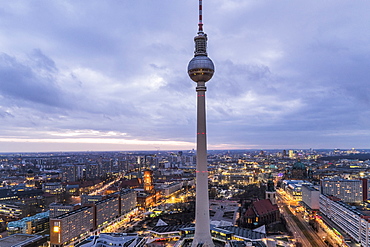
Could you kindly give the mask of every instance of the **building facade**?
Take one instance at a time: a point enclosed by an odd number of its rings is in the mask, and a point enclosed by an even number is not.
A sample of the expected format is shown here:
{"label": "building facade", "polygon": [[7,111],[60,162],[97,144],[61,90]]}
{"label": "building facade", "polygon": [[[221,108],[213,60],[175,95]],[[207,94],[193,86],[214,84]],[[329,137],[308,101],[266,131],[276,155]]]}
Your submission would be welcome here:
{"label": "building facade", "polygon": [[365,247],[370,247],[370,216],[365,214],[354,207],[347,204],[337,198],[331,196],[325,195],[320,195],[320,212],[324,214],[328,218],[332,221],[351,237],[354,241]]}
{"label": "building facade", "polygon": [[50,218],[54,218],[58,216],[75,210],[79,208],[79,205],[63,204],[57,203],[53,203],[49,205],[50,217]]}
{"label": "building facade", "polygon": [[[103,197],[93,196],[85,196],[85,204],[82,204],[83,207],[63,214],[50,219],[50,237],[51,247],[60,247],[65,246],[81,236],[90,234],[90,232],[106,225],[111,221],[123,215],[136,208],[137,204],[136,205],[137,199],[135,190],[127,189]],[[88,201],[89,197],[92,201]]]}
{"label": "building facade", "polygon": [[248,228],[252,229],[263,225],[267,225],[280,221],[280,214],[279,209],[277,205],[273,205],[269,199],[265,199],[263,200],[258,200],[252,203],[245,213],[244,214],[242,218],[242,224]]}
{"label": "building facade", "polygon": [[78,238],[80,235],[87,234],[94,229],[94,207],[83,207],[73,211],[59,216],[50,220],[50,239],[51,247],[59,247],[64,246],[70,242]]}
{"label": "building facade", "polygon": [[320,207],[319,199],[320,197],[320,191],[312,186],[313,185],[303,185],[302,188],[302,200],[310,209],[314,210],[318,210]]}
{"label": "building facade", "polygon": [[96,224],[97,227],[100,227],[108,223],[112,220],[119,216],[119,198],[117,197],[111,197],[104,200],[97,202],[95,206]]}
{"label": "building facade", "polygon": [[18,202],[0,202],[0,216],[4,218],[13,219],[20,219],[26,216],[27,216],[25,212],[25,204]]}
{"label": "building facade", "polygon": [[9,222],[7,226],[7,230],[9,235],[20,233],[27,234],[33,234],[49,229],[49,211],[46,212],[37,214],[33,216],[23,218],[23,219],[16,221]]}
{"label": "building facade", "polygon": [[352,180],[340,178],[327,178],[321,180],[321,192],[322,194],[331,195],[336,197],[348,203],[359,203],[359,202],[363,201],[363,181],[359,180]]}
{"label": "building facade", "polygon": [[120,200],[121,214],[123,214],[127,213],[137,207],[137,195],[135,190],[127,189],[125,190],[121,190],[121,192],[119,192],[120,196]]}

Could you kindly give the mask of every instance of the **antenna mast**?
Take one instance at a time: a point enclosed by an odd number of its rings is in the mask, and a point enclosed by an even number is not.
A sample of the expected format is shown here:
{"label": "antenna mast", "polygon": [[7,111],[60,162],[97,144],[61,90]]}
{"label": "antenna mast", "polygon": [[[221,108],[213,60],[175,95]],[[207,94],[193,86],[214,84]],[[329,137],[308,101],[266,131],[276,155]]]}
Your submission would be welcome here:
{"label": "antenna mast", "polygon": [[203,28],[202,17],[202,0],[199,0],[199,19],[198,28],[199,26],[198,30],[199,32],[203,32]]}

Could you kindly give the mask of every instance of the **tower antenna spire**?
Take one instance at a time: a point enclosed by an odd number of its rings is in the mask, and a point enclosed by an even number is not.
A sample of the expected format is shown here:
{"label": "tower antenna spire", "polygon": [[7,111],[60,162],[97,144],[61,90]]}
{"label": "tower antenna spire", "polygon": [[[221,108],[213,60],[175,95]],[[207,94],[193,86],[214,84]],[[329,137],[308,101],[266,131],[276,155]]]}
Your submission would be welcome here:
{"label": "tower antenna spire", "polygon": [[202,0],[199,0],[199,19],[198,28],[199,26],[198,30],[199,32],[203,32],[203,28],[202,15]]}

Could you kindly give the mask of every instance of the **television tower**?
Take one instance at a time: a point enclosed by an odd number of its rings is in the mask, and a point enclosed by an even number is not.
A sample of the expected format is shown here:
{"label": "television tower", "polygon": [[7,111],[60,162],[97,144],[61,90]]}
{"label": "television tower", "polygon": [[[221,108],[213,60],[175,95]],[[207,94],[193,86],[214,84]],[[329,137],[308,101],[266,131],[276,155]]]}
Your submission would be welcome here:
{"label": "television tower", "polygon": [[197,93],[197,133],[196,178],[196,204],[195,227],[195,232],[194,239],[192,243],[192,247],[195,247],[199,245],[205,247],[213,247],[214,245],[211,237],[210,230],[209,202],[208,189],[207,151],[206,128],[206,120],[205,97],[206,88],[205,83],[212,78],[214,71],[214,65],[211,59],[207,55],[207,35],[203,32],[202,13],[202,0],[199,0],[199,17],[198,32],[194,39],[195,43],[195,47],[194,58],[188,63],[188,74],[193,81],[197,83],[196,91]]}

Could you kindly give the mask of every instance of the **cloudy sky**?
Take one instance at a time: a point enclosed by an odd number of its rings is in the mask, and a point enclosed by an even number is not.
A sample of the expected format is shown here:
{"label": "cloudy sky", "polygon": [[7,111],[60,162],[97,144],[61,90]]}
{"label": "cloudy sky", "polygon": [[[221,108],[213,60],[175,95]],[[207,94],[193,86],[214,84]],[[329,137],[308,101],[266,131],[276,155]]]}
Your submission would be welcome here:
{"label": "cloudy sky", "polygon": [[[188,78],[186,69],[194,50],[193,38],[197,33],[198,0],[91,0],[87,1],[65,0],[13,0],[0,2],[0,152],[115,150],[183,150],[195,148],[196,104],[195,83]],[[216,67],[215,75],[207,84],[207,129],[209,149],[370,148],[370,62],[369,1],[331,0],[327,1],[249,0],[203,0],[204,30],[209,36],[208,53]]]}

